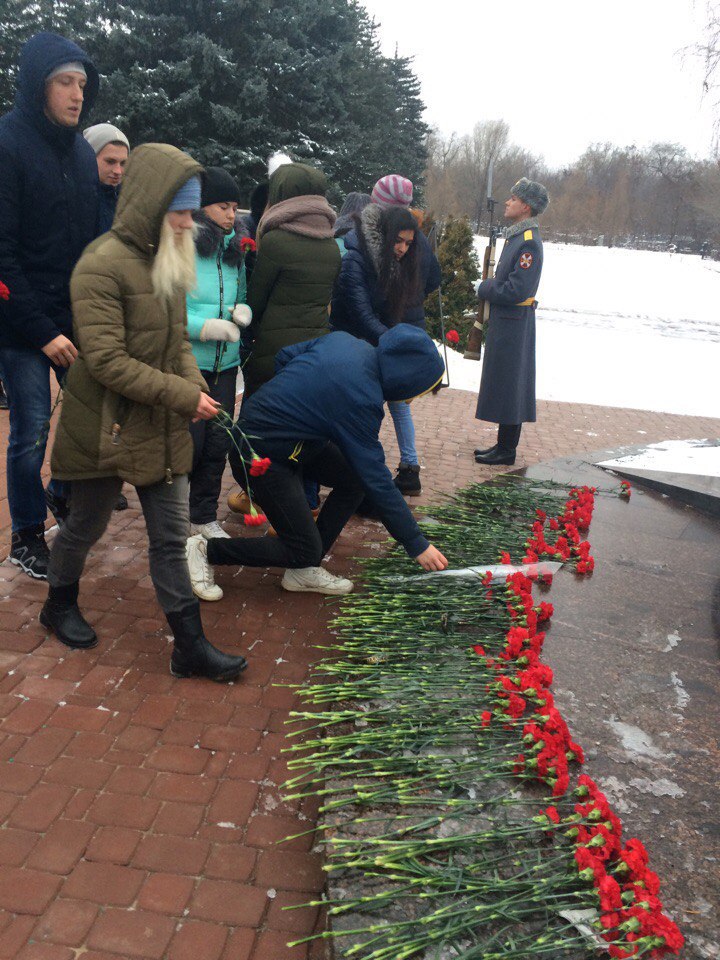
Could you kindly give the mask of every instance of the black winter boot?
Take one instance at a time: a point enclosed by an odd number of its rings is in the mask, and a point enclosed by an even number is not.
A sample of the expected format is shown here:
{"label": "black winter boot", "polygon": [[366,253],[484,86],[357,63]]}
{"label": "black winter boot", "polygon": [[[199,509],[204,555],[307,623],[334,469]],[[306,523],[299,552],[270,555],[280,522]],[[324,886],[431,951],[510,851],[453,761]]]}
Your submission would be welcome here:
{"label": "black winter boot", "polygon": [[47,573],[49,561],[49,550],[45,540],[43,523],[38,525],[26,528],[13,532],[11,536],[11,551],[9,557],[11,563],[19,567],[27,574],[34,579],[47,580]]}
{"label": "black winter boot", "polygon": [[418,464],[408,464],[400,462],[394,482],[396,486],[404,496],[417,496],[421,494],[420,467]]}
{"label": "black winter boot", "polygon": [[228,682],[236,679],[247,666],[247,662],[243,656],[236,657],[226,654],[215,648],[205,637],[201,620],[199,603],[195,602],[178,612],[165,614],[173,634],[174,644],[170,666],[170,673],[177,678],[204,677],[217,682]]}
{"label": "black winter boot", "polygon": [[490,450],[486,454],[476,452],[475,461],[480,464],[489,465],[514,465],[516,456],[516,449],[519,442],[522,426],[518,424],[509,425],[501,424],[498,428],[498,442],[494,450]]}
{"label": "black winter boot", "polygon": [[492,446],[488,448],[484,449],[478,448],[474,450],[474,457],[483,457],[495,454],[497,450],[497,443]]}
{"label": "black winter boot", "polygon": [[50,587],[48,597],[39,615],[40,623],[53,632],[58,639],[67,646],[76,649],[84,649],[93,647],[99,642],[94,631],[81,614],[77,602],[80,585],[77,581],[66,586],[58,587]]}

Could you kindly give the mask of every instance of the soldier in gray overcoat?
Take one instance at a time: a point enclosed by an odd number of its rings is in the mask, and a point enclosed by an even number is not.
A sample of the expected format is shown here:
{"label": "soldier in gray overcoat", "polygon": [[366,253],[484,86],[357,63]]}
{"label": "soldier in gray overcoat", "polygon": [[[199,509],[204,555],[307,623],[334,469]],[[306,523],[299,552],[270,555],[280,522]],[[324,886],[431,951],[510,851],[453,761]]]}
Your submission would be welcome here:
{"label": "soldier in gray overcoat", "polygon": [[490,302],[490,314],[485,343],[485,356],[476,414],[476,418],[498,423],[497,443],[489,449],[475,451],[476,463],[510,465],[514,463],[523,422],[534,422],[536,418],[535,389],[535,297],[540,282],[543,260],[543,246],[536,217],[546,209],[549,201],[546,187],[522,177],[513,187],[504,212],[511,225],[505,230],[505,242],[494,277],[481,282],[477,290],[478,298]]}

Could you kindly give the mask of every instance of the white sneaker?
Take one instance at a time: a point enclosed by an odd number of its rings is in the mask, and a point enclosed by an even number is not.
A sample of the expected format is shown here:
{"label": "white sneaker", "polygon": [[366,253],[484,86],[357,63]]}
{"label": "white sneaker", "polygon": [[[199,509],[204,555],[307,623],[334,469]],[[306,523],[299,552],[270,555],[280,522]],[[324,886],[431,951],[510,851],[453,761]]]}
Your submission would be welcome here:
{"label": "white sneaker", "polygon": [[191,524],[190,527],[191,536],[200,535],[207,540],[214,538],[230,538],[230,535],[225,531],[217,520],[204,524]]}
{"label": "white sneaker", "polygon": [[351,580],[332,575],[323,566],[313,567],[286,570],[281,583],[282,587],[286,590],[296,592],[313,592],[331,595],[344,595],[353,591],[354,585]]}
{"label": "white sneaker", "polygon": [[186,555],[191,583],[194,594],[200,599],[208,601],[219,601],[224,596],[221,588],[215,584],[213,570],[207,560],[207,541],[200,533],[188,539],[186,545]]}

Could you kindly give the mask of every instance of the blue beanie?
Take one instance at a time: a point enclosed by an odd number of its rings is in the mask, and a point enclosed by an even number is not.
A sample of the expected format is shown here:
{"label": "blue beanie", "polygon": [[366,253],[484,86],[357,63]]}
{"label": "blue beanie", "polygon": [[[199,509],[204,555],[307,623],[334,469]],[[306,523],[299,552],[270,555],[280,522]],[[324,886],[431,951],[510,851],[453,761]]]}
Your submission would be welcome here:
{"label": "blue beanie", "polygon": [[200,209],[201,201],[201,184],[199,176],[193,176],[179,189],[171,201],[168,207],[168,211],[195,210]]}

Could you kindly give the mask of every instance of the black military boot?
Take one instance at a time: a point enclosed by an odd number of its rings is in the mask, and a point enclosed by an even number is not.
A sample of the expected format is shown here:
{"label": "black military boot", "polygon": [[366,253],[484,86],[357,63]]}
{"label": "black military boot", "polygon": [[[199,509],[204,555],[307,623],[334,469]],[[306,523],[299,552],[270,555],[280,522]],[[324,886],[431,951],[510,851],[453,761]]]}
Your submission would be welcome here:
{"label": "black military boot", "polygon": [[170,666],[170,673],[177,678],[204,677],[217,682],[228,682],[236,679],[247,666],[246,658],[228,655],[215,648],[205,637],[201,620],[199,602],[186,606],[182,611],[165,614],[173,634],[174,644]]}
{"label": "black military boot", "polygon": [[418,464],[408,464],[400,462],[394,482],[396,486],[404,496],[417,496],[421,494],[420,467]]}
{"label": "black military boot", "polygon": [[492,446],[484,449],[478,448],[474,450],[474,457],[482,456],[482,457],[494,454],[497,450],[497,443]]}
{"label": "black military boot", "polygon": [[77,602],[79,590],[78,581],[68,585],[59,587],[50,587],[48,597],[39,615],[40,623],[53,632],[58,639],[67,646],[76,649],[84,649],[93,647],[99,642],[94,631],[81,614]]}
{"label": "black military boot", "polygon": [[516,457],[516,449],[519,441],[522,425],[517,423],[512,425],[499,425],[498,432],[498,442],[495,449],[485,454],[476,454],[475,460],[478,464],[489,465],[514,465]]}
{"label": "black military boot", "polygon": [[47,580],[47,573],[49,561],[49,550],[45,541],[43,523],[13,532],[11,538],[11,551],[9,556],[10,562],[19,567],[27,574],[34,579]]}

